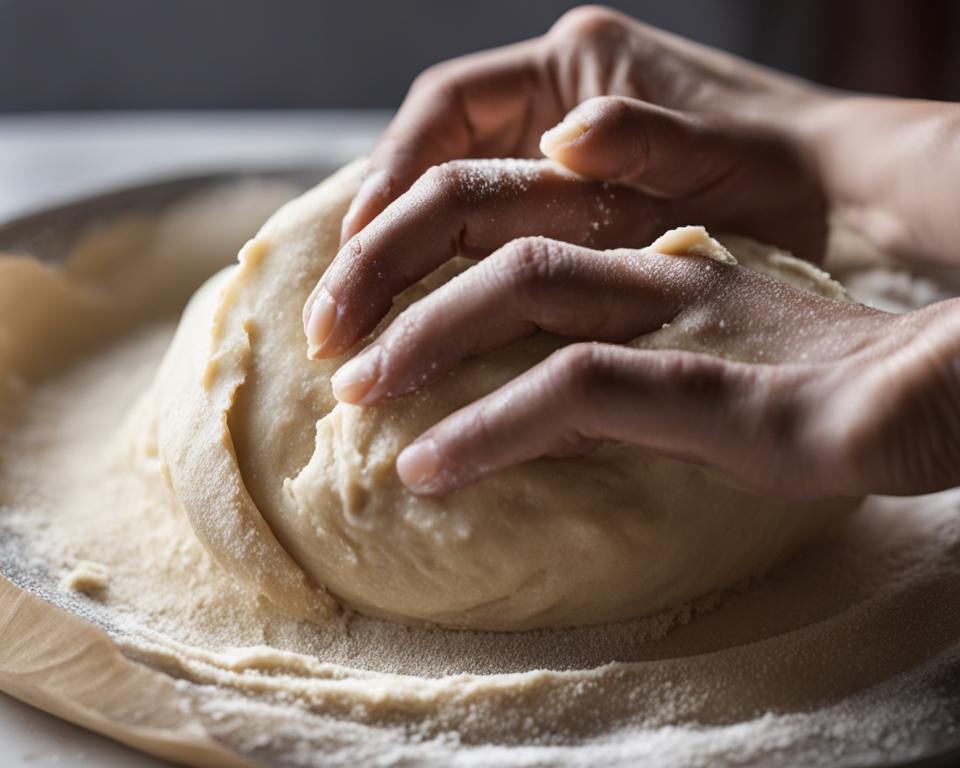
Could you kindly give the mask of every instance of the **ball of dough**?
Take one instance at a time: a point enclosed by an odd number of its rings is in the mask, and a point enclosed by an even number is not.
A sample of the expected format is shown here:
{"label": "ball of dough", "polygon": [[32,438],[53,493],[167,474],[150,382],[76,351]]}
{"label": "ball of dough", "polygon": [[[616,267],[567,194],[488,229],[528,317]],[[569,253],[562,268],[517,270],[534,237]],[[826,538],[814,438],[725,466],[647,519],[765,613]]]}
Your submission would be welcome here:
{"label": "ball of dough", "polygon": [[[337,250],[340,221],[362,175],[362,163],[351,165],[278,212],[240,254],[239,264],[206,285],[188,309],[154,386],[158,452],[174,496],[199,537],[220,563],[279,605],[302,614],[320,615],[343,605],[372,615],[469,629],[516,630],[618,621],[658,611],[761,571],[856,503],[849,500],[802,503],[764,497],[740,488],[718,472],[622,445],[607,445],[585,458],[534,460],[442,498],[419,498],[404,490],[393,465],[401,448],[444,416],[495,389],[562,346],[564,340],[544,333],[464,363],[420,392],[370,408],[337,404],[328,380],[345,359],[310,361],[300,323],[304,301]],[[809,290],[840,299],[844,291],[820,271],[774,250],[733,238],[726,243],[741,262]],[[635,346],[686,348],[710,346],[691,329],[670,327],[636,340]],[[398,298],[392,316],[472,263],[458,258]],[[719,259],[727,253],[701,231],[687,228],[657,247],[699,247]],[[736,338],[713,352],[737,358]]]}

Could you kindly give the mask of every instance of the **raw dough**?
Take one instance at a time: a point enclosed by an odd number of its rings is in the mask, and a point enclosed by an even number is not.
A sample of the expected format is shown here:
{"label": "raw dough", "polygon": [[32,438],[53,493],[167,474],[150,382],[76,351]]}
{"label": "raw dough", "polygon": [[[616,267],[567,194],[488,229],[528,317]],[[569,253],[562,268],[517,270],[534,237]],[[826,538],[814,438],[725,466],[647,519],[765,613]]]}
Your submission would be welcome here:
{"label": "raw dough", "polygon": [[[352,767],[370,764],[452,766],[608,766],[660,765],[827,766],[909,761],[956,742],[960,648],[960,489],[918,498],[869,497],[858,510],[749,587],[704,596],[651,616],[616,624],[515,633],[452,631],[347,613],[318,622],[315,614],[293,615],[250,591],[236,570],[220,568],[194,536],[189,519],[173,510],[159,467],[154,431],[143,427],[155,418],[156,394],[134,400],[151,383],[187,298],[210,273],[233,261],[242,242],[297,188],[258,183],[182,198],[172,209],[93,223],[70,247],[62,266],[0,255],[0,612],[0,688],[32,704],[181,764]],[[864,274],[863,299],[907,311],[934,299],[949,284],[886,268],[881,281],[876,259],[855,262],[845,237],[829,264],[853,284]],[[685,321],[655,335],[664,344],[674,332],[688,345],[714,346],[723,306],[696,326]],[[752,331],[754,354],[777,353],[775,321]],[[96,567],[107,587],[85,595],[68,588],[73,579]],[[815,270],[787,261],[797,281],[823,281]],[[747,244],[722,238],[745,262]],[[198,346],[205,358],[211,341],[201,333]]]}
{"label": "raw dough", "polygon": [[[279,605],[302,616],[333,611],[338,603],[372,615],[475,629],[513,630],[615,621],[650,613],[729,585],[762,570],[856,503],[851,500],[799,503],[761,497],[740,488],[715,471],[618,445],[607,445],[587,458],[535,460],[441,499],[418,498],[405,491],[395,474],[395,456],[419,433],[453,410],[487,393],[564,344],[546,333],[463,363],[424,391],[367,410],[335,403],[328,380],[345,359],[308,361],[300,317],[304,300],[337,251],[339,222],[362,176],[363,164],[353,164],[280,210],[241,251],[239,263],[207,284],[191,303],[151,391],[142,399],[137,418],[156,429],[157,450],[173,493],[203,543],[220,563]],[[730,238],[726,243],[740,262],[822,295],[843,299],[843,290],[825,274],[782,253]],[[738,337],[725,337],[721,348],[694,319],[638,339],[634,346],[704,348],[734,359],[751,357]],[[675,233],[657,245],[661,251],[699,249],[723,262],[730,254],[695,227]],[[459,258],[400,296],[393,314],[472,264]]]}

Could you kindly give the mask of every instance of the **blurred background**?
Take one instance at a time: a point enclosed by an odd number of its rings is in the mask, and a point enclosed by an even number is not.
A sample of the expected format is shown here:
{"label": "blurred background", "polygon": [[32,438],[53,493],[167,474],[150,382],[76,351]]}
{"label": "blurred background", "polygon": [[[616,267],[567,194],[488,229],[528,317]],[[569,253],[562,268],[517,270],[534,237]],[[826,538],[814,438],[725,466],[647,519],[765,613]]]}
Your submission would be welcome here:
{"label": "blurred background", "polygon": [[[563,11],[577,4],[561,0],[339,0],[0,0],[0,107],[1,111],[155,109],[396,108],[412,78],[426,66],[453,56],[542,34]],[[607,3],[650,23],[765,64],[837,87],[940,99],[960,99],[960,3],[949,0],[630,0]]]}
{"label": "blurred background", "polygon": [[[198,168],[293,163],[322,154],[329,164],[368,149],[399,103],[412,79],[425,67],[447,58],[541,34],[575,2],[564,0],[143,0],[0,0],[0,218],[37,206],[51,197],[69,197],[128,179]],[[960,3],[952,0],[625,0],[609,4],[649,23],[771,66],[835,87],[905,96],[960,100]]]}

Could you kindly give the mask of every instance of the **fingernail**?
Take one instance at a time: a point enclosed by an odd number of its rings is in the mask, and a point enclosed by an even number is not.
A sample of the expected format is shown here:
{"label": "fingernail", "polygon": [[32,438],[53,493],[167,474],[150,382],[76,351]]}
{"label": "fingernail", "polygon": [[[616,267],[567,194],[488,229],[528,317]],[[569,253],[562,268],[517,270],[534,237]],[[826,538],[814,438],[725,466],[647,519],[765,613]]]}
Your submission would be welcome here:
{"label": "fingernail", "polygon": [[312,303],[309,319],[306,326],[306,331],[309,347],[309,355],[313,358],[328,338],[336,320],[337,309],[336,304],[327,289],[321,288],[317,293]]}
{"label": "fingernail", "polygon": [[379,346],[373,346],[358,355],[340,367],[332,377],[331,382],[334,395],[338,401],[353,404],[362,404],[379,378],[379,367],[381,352]]}
{"label": "fingernail", "polygon": [[540,149],[543,154],[550,157],[561,147],[570,143],[585,133],[589,127],[587,123],[578,117],[568,116],[560,123],[543,133],[540,142]]}
{"label": "fingernail", "polygon": [[435,486],[440,466],[439,456],[434,440],[429,439],[413,443],[401,452],[396,461],[397,472],[402,482],[411,490],[416,493],[429,492]]}

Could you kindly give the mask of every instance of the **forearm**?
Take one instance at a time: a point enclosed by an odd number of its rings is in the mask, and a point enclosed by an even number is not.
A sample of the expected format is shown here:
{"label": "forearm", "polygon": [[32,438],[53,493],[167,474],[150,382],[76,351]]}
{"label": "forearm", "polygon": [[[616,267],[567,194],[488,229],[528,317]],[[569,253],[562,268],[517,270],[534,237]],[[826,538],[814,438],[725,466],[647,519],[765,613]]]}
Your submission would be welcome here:
{"label": "forearm", "polygon": [[960,208],[957,191],[960,186],[960,104],[861,96],[825,96],[806,106],[796,128],[803,148],[816,165],[831,203],[845,212],[849,221],[880,247],[900,256],[960,267]]}

